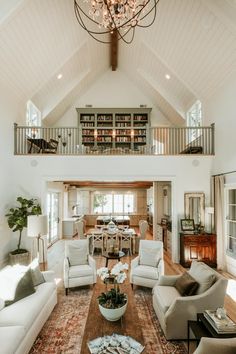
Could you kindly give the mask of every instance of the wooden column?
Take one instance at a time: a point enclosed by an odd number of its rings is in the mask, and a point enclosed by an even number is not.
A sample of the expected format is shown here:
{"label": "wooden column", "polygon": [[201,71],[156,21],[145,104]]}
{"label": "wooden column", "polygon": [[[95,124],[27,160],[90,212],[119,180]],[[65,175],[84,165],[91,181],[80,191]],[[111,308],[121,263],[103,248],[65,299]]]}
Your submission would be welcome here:
{"label": "wooden column", "polygon": [[117,30],[114,30],[110,35],[111,42],[110,47],[110,62],[112,69],[112,71],[116,71],[118,63],[118,35]]}

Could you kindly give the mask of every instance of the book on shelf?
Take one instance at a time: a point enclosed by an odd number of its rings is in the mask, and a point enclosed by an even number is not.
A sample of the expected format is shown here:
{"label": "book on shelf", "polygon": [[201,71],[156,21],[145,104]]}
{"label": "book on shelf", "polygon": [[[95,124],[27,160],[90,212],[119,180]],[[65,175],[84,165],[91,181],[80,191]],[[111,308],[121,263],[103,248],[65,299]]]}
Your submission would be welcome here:
{"label": "book on shelf", "polygon": [[227,333],[236,333],[236,323],[231,320],[227,315],[226,318],[219,319],[216,314],[216,311],[206,310],[204,312],[204,315],[207,320],[215,330],[216,332],[220,334]]}

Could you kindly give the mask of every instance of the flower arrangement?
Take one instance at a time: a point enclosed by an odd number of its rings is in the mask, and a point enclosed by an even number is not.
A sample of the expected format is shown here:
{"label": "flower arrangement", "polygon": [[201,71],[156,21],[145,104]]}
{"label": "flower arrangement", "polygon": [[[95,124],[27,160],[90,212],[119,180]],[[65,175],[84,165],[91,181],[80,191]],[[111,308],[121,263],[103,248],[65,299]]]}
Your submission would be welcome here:
{"label": "flower arrangement", "polygon": [[105,293],[104,292],[98,297],[98,301],[100,305],[108,309],[115,309],[124,306],[127,302],[127,298],[126,294],[120,292],[119,285],[123,283],[127,277],[125,270],[128,270],[129,267],[127,263],[123,264],[122,262],[118,262],[110,271],[107,267],[103,267],[97,270],[97,273],[103,281],[106,281],[106,279],[110,279],[112,278],[114,286],[115,287],[111,289]]}

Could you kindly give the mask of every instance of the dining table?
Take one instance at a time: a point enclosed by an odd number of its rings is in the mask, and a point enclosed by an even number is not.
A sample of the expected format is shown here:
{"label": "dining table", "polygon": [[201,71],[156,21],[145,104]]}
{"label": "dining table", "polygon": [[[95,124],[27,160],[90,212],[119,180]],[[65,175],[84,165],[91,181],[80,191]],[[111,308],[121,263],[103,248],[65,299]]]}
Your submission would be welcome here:
{"label": "dining table", "polygon": [[130,236],[132,239],[132,252],[134,255],[135,251],[135,247],[137,234],[134,228],[125,228],[127,227],[122,228],[122,229],[118,227],[112,231],[110,230],[105,226],[103,227],[96,228],[92,228],[88,231],[87,236],[88,240],[89,238],[89,248],[91,251],[92,247],[92,241],[93,235],[100,235],[104,234],[117,235],[115,234],[122,235],[130,235]]}

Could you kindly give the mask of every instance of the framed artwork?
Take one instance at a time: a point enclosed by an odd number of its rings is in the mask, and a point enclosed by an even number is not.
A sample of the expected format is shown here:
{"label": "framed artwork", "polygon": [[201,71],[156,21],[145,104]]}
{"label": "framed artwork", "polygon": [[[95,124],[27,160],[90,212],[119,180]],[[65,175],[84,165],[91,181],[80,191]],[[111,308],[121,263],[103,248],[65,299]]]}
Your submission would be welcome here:
{"label": "framed artwork", "polygon": [[181,227],[182,231],[194,231],[195,229],[194,219],[181,219]]}

